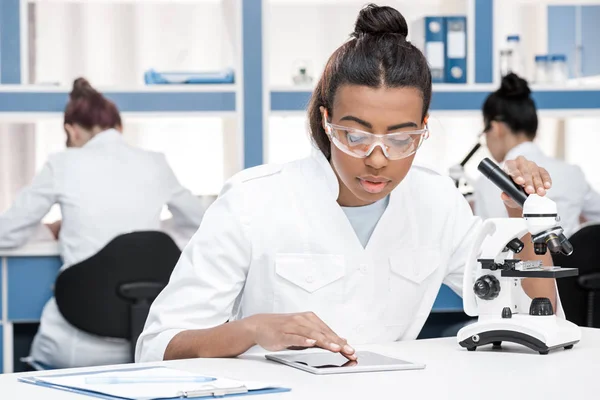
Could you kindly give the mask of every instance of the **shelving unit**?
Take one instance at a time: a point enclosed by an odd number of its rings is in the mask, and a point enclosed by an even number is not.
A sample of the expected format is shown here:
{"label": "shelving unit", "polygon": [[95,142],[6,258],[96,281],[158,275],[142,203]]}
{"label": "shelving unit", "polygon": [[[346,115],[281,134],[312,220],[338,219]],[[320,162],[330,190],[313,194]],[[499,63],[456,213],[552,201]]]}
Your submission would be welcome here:
{"label": "shelving unit", "polygon": [[[227,2],[229,8],[238,12],[235,19],[240,45],[239,63],[236,67],[236,85],[153,86],[130,88],[103,88],[106,95],[113,100],[125,114],[132,113],[151,116],[180,115],[207,115],[230,116],[240,119],[238,140],[243,146],[243,168],[264,163],[264,140],[270,115],[303,113],[311,94],[311,88],[290,86],[269,88],[267,65],[268,45],[265,37],[269,14],[266,10],[270,4],[283,5],[304,4],[290,0],[187,0],[186,3],[205,2]],[[27,3],[57,2],[63,0],[3,0],[0,5],[0,120],[31,121],[62,113],[69,89],[65,88],[21,85],[25,69],[24,54],[26,47],[23,38]],[[435,85],[431,108],[432,113],[468,113],[478,111],[486,95],[496,87],[494,32],[494,0],[465,0],[467,5],[469,62],[469,85]],[[551,112],[555,115],[570,115],[600,111],[600,87],[541,87],[534,90],[534,97],[541,112]],[[117,2],[118,0],[95,0],[95,2]],[[344,3],[358,6],[358,2],[348,1]],[[322,1],[314,0],[310,4],[319,5]],[[524,5],[532,2],[521,0]],[[126,3],[134,0],[119,0]]]}
{"label": "shelving unit", "polygon": [[[541,111],[552,111],[554,116],[571,115],[590,110],[600,112],[600,86],[590,87],[572,87],[538,86],[532,85],[533,96],[537,106]],[[434,85],[431,106],[431,112],[473,111],[480,112],[483,103],[487,95],[497,87],[487,84],[475,84],[473,85]],[[275,113],[304,113],[312,92],[310,88],[278,87],[270,90],[270,97],[271,111]]]}
{"label": "shelving unit", "polygon": [[[263,108],[258,104],[258,110],[252,103],[260,103],[252,100],[262,97],[261,76],[260,29],[262,13],[262,0],[187,0],[183,3],[222,3],[223,9],[228,15],[236,53],[234,57],[235,85],[156,85],[129,87],[98,87],[108,98],[114,101],[126,118],[131,115],[149,117],[215,116],[233,118],[239,121],[236,125],[236,142],[241,143],[252,143],[240,151],[243,159],[236,168],[248,167],[262,163],[262,118],[257,118]],[[26,84],[28,61],[26,33],[28,3],[58,3],[64,0],[1,0],[0,5],[0,121],[31,123],[42,119],[61,117],[68,99],[69,87],[64,87]],[[95,3],[144,3],[136,0],[94,0]],[[250,53],[252,57],[243,57]],[[163,0],[168,5],[169,0]]]}
{"label": "shelving unit", "polygon": [[[212,115],[216,113],[236,113],[236,87],[232,85],[223,85],[226,87],[212,86],[195,88],[183,85],[174,87],[161,85],[146,88],[114,89],[101,90],[105,95],[116,103],[122,112],[164,113],[179,112],[208,113]],[[35,114],[40,113],[63,113],[70,89],[66,88],[52,88],[35,86],[3,85],[0,88],[0,109],[2,114],[7,113]]]}

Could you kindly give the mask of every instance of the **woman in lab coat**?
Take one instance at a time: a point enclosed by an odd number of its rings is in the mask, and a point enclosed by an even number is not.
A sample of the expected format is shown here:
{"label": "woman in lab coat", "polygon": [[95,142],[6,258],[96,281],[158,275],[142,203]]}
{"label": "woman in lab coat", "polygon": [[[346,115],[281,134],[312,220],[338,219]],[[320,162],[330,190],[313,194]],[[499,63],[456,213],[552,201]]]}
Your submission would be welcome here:
{"label": "woman in lab coat", "polygon": [[[75,81],[64,116],[64,126],[67,136],[67,150],[51,156],[32,183],[20,192],[11,208],[0,216],[0,248],[18,247],[24,244],[54,203],[61,206],[62,220],[59,236],[61,256],[66,268],[94,255],[116,236],[127,232],[160,229],[160,214],[164,204],[168,205],[178,225],[184,229],[198,229],[204,211],[201,202],[179,183],[162,154],[137,149],[126,144],[121,134],[121,118],[115,105],[91,87],[87,81],[81,78]],[[93,336],[71,326],[62,316],[57,308],[55,301],[51,299],[43,310],[40,327],[32,346],[31,357],[34,361],[54,367],[76,367],[127,362],[130,354],[130,342]]]}
{"label": "woman in lab coat", "polygon": [[[510,74],[503,78],[501,86],[497,91],[489,95],[483,107],[483,113],[487,146],[493,158],[499,163],[522,156],[545,167],[552,177],[553,185],[548,194],[557,204],[562,226],[568,236],[574,233],[580,225],[580,217],[588,221],[600,221],[600,194],[592,189],[586,180],[580,168],[545,155],[534,142],[538,126],[538,119],[534,101],[530,96],[531,92],[525,80],[514,74]],[[507,212],[500,198],[500,190],[488,180],[482,177],[475,184],[475,214],[484,218],[507,217]]]}
{"label": "woman in lab coat", "polygon": [[[200,228],[185,249],[168,285],[154,303],[136,349],[136,361],[152,361],[181,358],[238,356],[257,344],[270,352],[295,347],[321,347],[355,359],[353,344],[396,341],[416,338],[429,314],[442,282],[461,293],[464,266],[480,222],[449,179],[412,165],[415,153],[428,134],[426,123],[432,90],[430,70],[422,53],[406,40],[408,29],[404,17],[393,8],[369,5],[360,12],[352,38],[332,54],[313,94],[308,111],[312,138],[317,148],[312,157],[282,165],[266,165],[243,171],[228,182],[205,216]],[[551,180],[544,170],[522,158],[509,164],[516,182],[543,195]],[[529,280],[523,284],[529,296],[544,296],[556,301],[554,282]],[[522,253],[525,258],[535,258],[530,243]],[[520,210],[511,207],[511,215],[520,216]]]}

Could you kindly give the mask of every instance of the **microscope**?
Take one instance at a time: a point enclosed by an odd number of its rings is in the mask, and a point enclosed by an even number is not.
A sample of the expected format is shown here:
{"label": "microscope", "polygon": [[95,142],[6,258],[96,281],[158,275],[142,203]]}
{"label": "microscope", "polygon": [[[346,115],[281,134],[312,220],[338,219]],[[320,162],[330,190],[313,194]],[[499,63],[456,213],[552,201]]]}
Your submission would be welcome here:
{"label": "microscope", "polygon": [[468,200],[473,196],[473,189],[471,185],[467,179],[464,168],[468,162],[477,152],[481,146],[481,143],[478,141],[471,149],[464,159],[458,164],[453,166],[449,170],[449,175],[455,183],[455,185],[464,197]]}
{"label": "microscope", "polygon": [[477,347],[492,344],[495,349],[501,349],[501,342],[511,342],[523,345],[541,354],[547,354],[552,350],[560,348],[571,349],[581,338],[580,328],[566,319],[557,317],[549,298],[534,298],[528,310],[519,309],[519,296],[525,296],[520,281],[524,278],[547,278],[554,279],[578,275],[578,268],[544,267],[540,261],[522,261],[513,257],[523,250],[524,245],[520,238],[530,232],[536,255],[543,255],[549,250],[553,253],[572,254],[573,248],[560,227],[556,204],[548,198],[536,194],[528,195],[496,164],[486,158],[478,165],[478,170],[523,207],[523,218],[501,218],[489,219],[484,222],[468,258],[463,279],[463,301],[465,313],[471,316],[478,316],[477,322],[462,328],[457,335],[458,344],[473,352]]}

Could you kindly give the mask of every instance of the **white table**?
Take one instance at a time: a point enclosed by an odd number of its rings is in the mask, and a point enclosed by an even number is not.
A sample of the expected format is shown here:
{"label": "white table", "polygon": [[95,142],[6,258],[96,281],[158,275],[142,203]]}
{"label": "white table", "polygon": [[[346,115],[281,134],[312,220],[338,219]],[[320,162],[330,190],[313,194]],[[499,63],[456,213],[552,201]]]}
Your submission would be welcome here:
{"label": "white table", "polygon": [[45,304],[52,294],[52,286],[61,265],[59,247],[58,242],[54,240],[31,242],[22,247],[14,249],[0,249],[0,372],[13,372],[13,324],[35,322],[39,321],[42,309]]}
{"label": "white table", "polygon": [[[362,346],[358,350],[369,350],[392,356],[427,363],[425,370],[319,376],[267,361],[259,355],[245,356],[241,359],[197,359],[153,364],[161,364],[196,372],[234,378],[275,382],[291,388],[292,392],[286,393],[247,397],[251,399],[312,399],[372,400],[379,399],[460,399],[466,400],[515,399],[587,399],[598,398],[598,364],[600,360],[600,330],[584,329],[582,341],[571,350],[559,350],[543,356],[517,345],[504,344],[504,351],[493,351],[490,347],[468,352],[457,345],[455,338],[436,339],[395,343],[391,344]],[[17,382],[17,377],[24,374],[0,375],[0,399],[22,399],[67,400],[84,399],[88,397]]]}

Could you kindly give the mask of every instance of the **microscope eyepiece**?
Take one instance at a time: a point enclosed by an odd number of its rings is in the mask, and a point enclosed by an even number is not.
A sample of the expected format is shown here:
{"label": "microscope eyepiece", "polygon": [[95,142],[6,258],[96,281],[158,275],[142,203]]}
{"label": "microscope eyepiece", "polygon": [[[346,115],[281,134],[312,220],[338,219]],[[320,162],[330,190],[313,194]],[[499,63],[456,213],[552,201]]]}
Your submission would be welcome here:
{"label": "microscope eyepiece", "polygon": [[514,200],[522,207],[529,196],[524,192],[523,188],[514,183],[510,176],[503,171],[500,167],[488,158],[484,158],[478,166],[478,170],[486,177],[489,179],[497,186]]}

